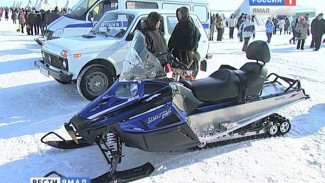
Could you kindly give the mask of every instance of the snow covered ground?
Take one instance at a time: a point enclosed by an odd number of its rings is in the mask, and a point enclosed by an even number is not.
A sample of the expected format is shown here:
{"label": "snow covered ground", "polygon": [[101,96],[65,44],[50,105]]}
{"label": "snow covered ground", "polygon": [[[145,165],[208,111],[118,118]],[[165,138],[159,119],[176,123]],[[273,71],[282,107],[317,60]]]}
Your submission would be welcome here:
{"label": "snow covered ground", "polygon": [[[125,169],[140,165],[149,161],[157,168],[151,176],[136,182],[213,182],[325,182],[325,60],[325,45],[317,53],[309,49],[310,36],[307,41],[304,51],[296,50],[294,45],[287,43],[291,36],[276,34],[270,44],[271,54],[271,62],[267,64],[269,71],[292,78],[300,79],[303,87],[311,97],[309,100],[301,102],[279,112],[292,120],[292,129],[287,135],[280,137],[247,141],[204,150],[167,153],[153,153],[130,148],[124,148],[125,156],[118,169]],[[108,167],[103,156],[96,146],[75,150],[61,150],[52,148],[41,143],[40,138],[46,133],[53,130],[68,137],[62,125],[89,102],[78,95],[75,85],[61,85],[52,78],[47,78],[34,68],[33,61],[40,59],[40,46],[33,41],[34,37],[16,32],[17,26],[9,22],[0,21],[0,182],[25,183],[30,181],[30,177],[40,177],[52,170],[56,170],[69,177],[95,177],[107,171]],[[236,40],[229,40],[226,34],[223,42],[212,42],[209,48],[214,57],[208,62],[209,72],[201,75],[201,77],[205,76],[218,68],[219,64],[229,64],[238,68],[244,64],[247,60],[241,49],[242,44]],[[262,32],[258,32],[256,39],[266,40],[266,35]]]}

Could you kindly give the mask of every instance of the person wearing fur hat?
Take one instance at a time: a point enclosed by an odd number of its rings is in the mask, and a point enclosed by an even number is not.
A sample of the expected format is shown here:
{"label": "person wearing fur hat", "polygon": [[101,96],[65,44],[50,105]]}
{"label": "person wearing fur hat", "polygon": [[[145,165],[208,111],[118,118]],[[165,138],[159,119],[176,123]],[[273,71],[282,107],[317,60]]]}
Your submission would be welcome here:
{"label": "person wearing fur hat", "polygon": [[142,27],[142,31],[145,36],[145,38],[147,45],[148,50],[152,53],[159,53],[164,52],[162,53],[168,52],[168,48],[166,44],[166,41],[164,37],[162,32],[159,29],[161,22],[162,18],[160,14],[156,12],[151,12],[145,21],[145,26]]}
{"label": "person wearing fur hat", "polygon": [[323,13],[321,13],[312,21],[311,26],[311,32],[312,36],[311,49],[314,46],[313,43],[315,44],[315,48],[314,51],[318,51],[320,47],[323,34],[325,33],[325,20],[323,18]]}
{"label": "person wearing fur hat", "polygon": [[306,21],[306,20],[302,15],[299,19],[299,21],[296,28],[298,42],[297,43],[297,49],[305,50],[304,49],[305,39],[307,38],[308,34],[309,25]]}
{"label": "person wearing fur hat", "polygon": [[183,6],[184,7],[181,7],[176,10],[176,14],[178,21],[179,21],[174,30],[171,36],[169,41],[168,46],[170,50],[173,50],[173,55],[179,59],[182,62],[188,65],[188,67],[191,67],[193,63],[195,56],[195,52],[198,46],[198,44],[200,37],[201,36],[199,31],[189,17],[189,10],[187,7]]}

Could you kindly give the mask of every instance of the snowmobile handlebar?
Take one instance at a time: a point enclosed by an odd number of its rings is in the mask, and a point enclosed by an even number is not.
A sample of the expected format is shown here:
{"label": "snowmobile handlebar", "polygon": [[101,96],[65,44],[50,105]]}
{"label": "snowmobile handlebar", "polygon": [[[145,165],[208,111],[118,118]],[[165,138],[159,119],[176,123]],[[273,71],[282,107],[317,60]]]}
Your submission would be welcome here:
{"label": "snowmobile handlebar", "polygon": [[[170,52],[159,52],[161,53],[156,53],[155,55],[162,65],[163,66],[167,65],[167,63],[170,63],[172,68],[175,68],[183,70],[187,70],[189,69],[187,65],[179,61],[177,57],[173,57],[175,56]],[[165,57],[163,56],[168,55]]]}

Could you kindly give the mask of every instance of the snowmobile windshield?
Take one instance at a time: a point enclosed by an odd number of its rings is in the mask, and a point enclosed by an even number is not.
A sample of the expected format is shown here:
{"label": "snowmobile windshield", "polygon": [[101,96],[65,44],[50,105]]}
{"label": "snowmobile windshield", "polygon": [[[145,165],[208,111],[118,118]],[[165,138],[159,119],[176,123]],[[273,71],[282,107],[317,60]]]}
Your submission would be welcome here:
{"label": "snowmobile windshield", "polygon": [[111,37],[123,37],[125,33],[130,26],[134,18],[134,15],[127,14],[123,13],[108,13],[104,15],[92,30],[91,33],[96,34],[100,34]]}
{"label": "snowmobile windshield", "polygon": [[122,81],[147,80],[150,80],[158,78],[166,78],[166,74],[158,59],[154,55],[148,51],[144,35],[139,31],[135,31],[135,33],[129,48],[126,56],[124,60],[123,67],[120,77],[121,82]]}

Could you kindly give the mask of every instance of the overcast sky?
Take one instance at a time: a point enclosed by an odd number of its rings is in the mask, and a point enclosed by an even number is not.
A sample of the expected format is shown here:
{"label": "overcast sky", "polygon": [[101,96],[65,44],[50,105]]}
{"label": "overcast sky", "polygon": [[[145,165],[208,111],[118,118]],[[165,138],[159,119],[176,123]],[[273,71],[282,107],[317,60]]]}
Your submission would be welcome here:
{"label": "overcast sky", "polygon": [[[210,9],[213,10],[232,10],[237,9],[237,7],[244,1],[242,0],[208,0],[210,4]],[[301,6],[312,7],[316,8],[317,13],[321,12],[325,13],[325,1],[323,0],[296,0],[297,4],[297,6]],[[68,0],[48,0],[48,1],[53,8],[56,4],[60,7],[63,7],[67,1]],[[0,7],[3,6],[11,6],[15,0],[0,0]],[[70,7],[77,3],[80,0],[69,0],[69,5]],[[26,6],[29,1],[30,0],[16,0],[16,2],[18,1],[22,1],[24,6]],[[33,5],[35,4],[37,0],[31,0],[31,1]]]}

